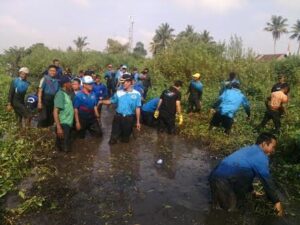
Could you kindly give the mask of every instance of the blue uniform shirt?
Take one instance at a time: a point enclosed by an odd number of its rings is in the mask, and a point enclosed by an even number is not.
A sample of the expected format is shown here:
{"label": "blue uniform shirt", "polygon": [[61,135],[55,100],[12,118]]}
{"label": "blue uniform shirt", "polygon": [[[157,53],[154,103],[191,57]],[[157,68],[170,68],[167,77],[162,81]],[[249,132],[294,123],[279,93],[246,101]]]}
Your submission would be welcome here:
{"label": "blue uniform shirt", "polygon": [[106,98],[107,96],[107,89],[106,85],[105,85],[102,83],[98,84],[94,83],[93,86],[93,92],[95,95],[98,101],[99,99],[100,98]]}
{"label": "blue uniform shirt", "polygon": [[95,117],[94,107],[97,105],[98,101],[94,93],[92,92],[89,94],[88,94],[83,91],[79,91],[75,96],[73,103],[74,108],[78,109],[80,117],[88,119],[94,119]]}
{"label": "blue uniform shirt", "polygon": [[220,177],[231,180],[238,187],[243,188],[247,191],[251,191],[253,179],[256,177],[260,179],[262,183],[269,198],[275,203],[279,201],[275,191],[274,185],[270,174],[269,167],[269,159],[267,155],[262,150],[259,145],[253,145],[242,148],[223,159],[220,163],[212,173],[210,177],[213,178]]}
{"label": "blue uniform shirt", "polygon": [[129,92],[122,90],[118,90],[111,99],[111,103],[115,104],[117,105],[116,112],[123,115],[124,116],[132,115],[136,114],[136,108],[141,107],[141,96],[139,92],[133,89],[133,90]]}
{"label": "blue uniform shirt", "polygon": [[154,98],[150,100],[142,106],[142,111],[147,112],[153,113],[156,109],[159,102],[160,98]]}
{"label": "blue uniform shirt", "polygon": [[54,96],[59,89],[59,84],[57,79],[52,77],[48,75],[45,75],[42,79],[39,87],[43,90],[44,94],[49,95],[50,95]]}
{"label": "blue uniform shirt", "polygon": [[26,93],[28,88],[30,84],[27,80],[24,80],[19,77],[14,80],[15,93],[19,94],[23,94]]}
{"label": "blue uniform shirt", "polygon": [[142,97],[144,94],[144,90],[143,86],[139,83],[135,83],[133,86],[133,89],[139,92]]}
{"label": "blue uniform shirt", "polygon": [[197,91],[202,92],[203,90],[203,84],[199,81],[192,80],[190,84],[191,86],[191,88],[195,89]]}
{"label": "blue uniform shirt", "polygon": [[218,109],[222,115],[232,118],[234,117],[236,113],[239,109],[241,105],[243,106],[249,117],[250,113],[250,108],[249,103],[247,99],[243,93],[238,89],[234,88],[230,89],[226,89],[220,97],[219,95],[218,104]]}

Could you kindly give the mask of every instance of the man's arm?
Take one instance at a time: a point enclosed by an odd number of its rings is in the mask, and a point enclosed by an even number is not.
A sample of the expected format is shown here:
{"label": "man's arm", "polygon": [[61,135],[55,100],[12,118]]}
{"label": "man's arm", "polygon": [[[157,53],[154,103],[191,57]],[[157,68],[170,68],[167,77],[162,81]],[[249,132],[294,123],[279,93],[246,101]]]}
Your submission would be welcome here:
{"label": "man's arm", "polygon": [[57,135],[59,138],[63,138],[64,135],[63,130],[61,126],[61,125],[59,117],[59,108],[55,107],[54,108],[53,112],[54,120],[56,125],[57,131]]}
{"label": "man's arm", "polygon": [[157,106],[156,111],[159,111],[159,109],[162,103],[162,99],[160,97],[160,99]]}
{"label": "man's arm", "polygon": [[141,129],[140,120],[140,107],[137,107],[136,110],[136,126],[139,131]]}
{"label": "man's arm", "polygon": [[178,99],[176,102],[176,111],[180,116],[181,112],[181,103]]}
{"label": "man's arm", "polygon": [[111,100],[109,99],[105,100],[100,100],[98,104],[99,106],[99,104],[108,105],[112,104]]}
{"label": "man's arm", "polygon": [[74,108],[74,112],[75,118],[76,129],[79,130],[81,129],[81,124],[80,123],[78,109],[76,108]]}
{"label": "man's arm", "polygon": [[250,115],[250,107],[249,102],[245,96],[244,95],[242,104],[245,111],[249,119]]}

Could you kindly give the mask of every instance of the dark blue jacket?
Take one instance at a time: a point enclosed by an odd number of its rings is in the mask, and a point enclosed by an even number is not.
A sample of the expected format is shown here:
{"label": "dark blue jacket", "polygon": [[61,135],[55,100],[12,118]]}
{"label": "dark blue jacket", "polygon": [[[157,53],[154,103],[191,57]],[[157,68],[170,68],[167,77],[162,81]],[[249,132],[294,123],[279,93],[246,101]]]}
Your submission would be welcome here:
{"label": "dark blue jacket", "polygon": [[93,92],[95,95],[98,101],[100,97],[101,98],[103,99],[107,97],[108,95],[107,89],[106,85],[105,85],[102,83],[98,84],[94,83],[93,86]]}
{"label": "dark blue jacket", "polygon": [[277,203],[279,200],[277,195],[275,191],[275,187],[270,174],[269,165],[269,159],[267,155],[262,150],[259,145],[253,145],[242,148],[223,159],[210,175],[210,179],[215,179],[219,177],[227,179],[232,184],[235,186],[235,190],[238,190],[242,192],[249,192],[253,190],[252,183],[255,177],[259,178],[263,185],[267,195],[273,203]]}

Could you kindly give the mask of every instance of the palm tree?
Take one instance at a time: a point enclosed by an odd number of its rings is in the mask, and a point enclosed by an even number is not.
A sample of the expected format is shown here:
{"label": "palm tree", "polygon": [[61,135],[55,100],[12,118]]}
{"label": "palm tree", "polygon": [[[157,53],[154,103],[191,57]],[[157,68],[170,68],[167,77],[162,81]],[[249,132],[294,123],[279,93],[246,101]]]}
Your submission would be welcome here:
{"label": "palm tree", "polygon": [[89,44],[90,43],[86,42],[87,38],[86,36],[84,37],[79,37],[75,40],[73,40],[73,41],[76,46],[78,51],[81,52],[82,52],[83,48]]}
{"label": "palm tree", "polygon": [[287,28],[286,27],[288,26],[286,22],[287,22],[287,19],[280,16],[273,15],[270,22],[267,22],[267,26],[264,29],[265,31],[272,32],[272,34],[274,42],[274,55],[276,52],[276,44],[277,40],[279,40],[281,35],[288,32]]}
{"label": "palm tree", "polygon": [[292,28],[292,32],[291,30],[292,36],[291,34],[290,39],[297,39],[297,40],[299,43],[297,54],[299,55],[300,51],[300,20],[297,20],[296,25],[295,23],[293,27]]}
{"label": "palm tree", "polygon": [[[154,37],[153,38],[153,42],[152,46],[156,46],[154,50],[152,47],[152,51],[154,55],[155,54],[158,53],[157,52],[165,49],[170,45],[174,38],[174,33],[173,35],[174,30],[173,27],[172,29],[168,23],[162,23],[156,31],[156,33]],[[154,54],[154,51],[155,49],[155,52]]]}
{"label": "palm tree", "polygon": [[200,36],[201,40],[206,43],[212,43],[214,42],[214,38],[211,36],[209,31],[205,30],[200,34]]}

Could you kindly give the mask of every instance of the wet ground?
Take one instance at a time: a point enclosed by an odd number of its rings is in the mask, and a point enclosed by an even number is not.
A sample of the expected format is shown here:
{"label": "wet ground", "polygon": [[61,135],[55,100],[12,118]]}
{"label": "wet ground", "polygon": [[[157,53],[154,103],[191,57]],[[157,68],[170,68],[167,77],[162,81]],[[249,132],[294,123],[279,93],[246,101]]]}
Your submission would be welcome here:
{"label": "wet ground", "polygon": [[[198,142],[185,140],[177,136],[171,136],[163,134],[157,134],[155,130],[144,127],[141,132],[135,132],[129,144],[117,144],[113,146],[108,145],[112,118],[110,109],[104,108],[102,117],[104,136],[100,139],[88,137],[84,140],[75,140],[73,151],[67,154],[57,152],[52,162],[53,173],[46,181],[36,183],[30,178],[23,181],[23,185],[28,183],[32,193],[36,192],[46,196],[48,200],[48,207],[21,217],[16,224],[49,225],[102,225],[106,224],[155,225],[208,225],[259,224],[263,225],[288,224],[300,224],[300,218],[296,217],[280,220],[274,217],[266,217],[262,218],[246,213],[227,213],[220,211],[210,212],[210,194],[207,181],[207,177],[212,167],[216,164],[216,160],[212,160],[208,151]],[[13,205],[13,197],[9,197],[7,205]],[[161,164],[156,163],[160,158]]]}

